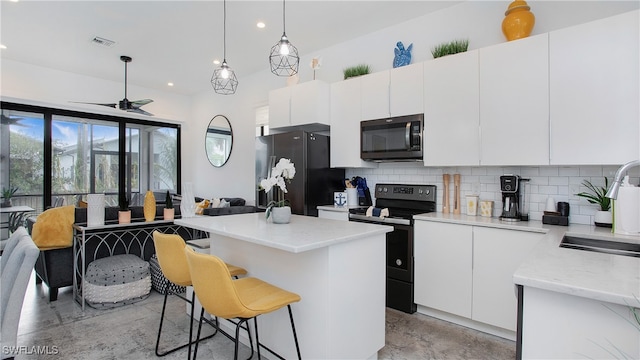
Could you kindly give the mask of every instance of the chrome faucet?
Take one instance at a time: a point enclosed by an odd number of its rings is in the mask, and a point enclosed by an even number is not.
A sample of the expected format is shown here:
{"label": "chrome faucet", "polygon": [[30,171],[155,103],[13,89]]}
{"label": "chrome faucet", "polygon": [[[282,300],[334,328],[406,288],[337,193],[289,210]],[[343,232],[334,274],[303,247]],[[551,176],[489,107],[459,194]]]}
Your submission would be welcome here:
{"label": "chrome faucet", "polygon": [[611,199],[616,199],[617,197],[618,191],[621,184],[622,179],[627,171],[631,168],[636,166],[640,166],[640,160],[635,160],[627,163],[621,166],[616,172],[614,180],[610,187],[605,196]]}

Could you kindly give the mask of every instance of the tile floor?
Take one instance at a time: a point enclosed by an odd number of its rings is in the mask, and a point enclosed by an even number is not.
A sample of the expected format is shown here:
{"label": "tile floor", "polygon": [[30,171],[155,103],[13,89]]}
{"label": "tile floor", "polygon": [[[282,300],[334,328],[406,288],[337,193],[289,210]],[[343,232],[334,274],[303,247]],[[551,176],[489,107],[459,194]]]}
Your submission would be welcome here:
{"label": "tile floor", "polygon": [[[26,353],[17,355],[15,359],[158,359],[154,352],[157,329],[163,296],[153,291],[149,298],[138,303],[111,310],[98,310],[87,307],[83,315],[79,305],[72,300],[72,287],[61,289],[57,301],[47,304],[48,290],[44,285],[36,285],[32,277],[26,296],[22,312],[18,340],[18,346],[26,346]],[[515,359],[515,343],[416,313],[411,315],[387,308],[386,333],[386,345],[379,353],[379,359]],[[188,318],[185,314],[185,303],[174,296],[169,298],[167,319],[162,339],[173,345],[188,338]],[[198,359],[229,359],[233,357],[233,342],[222,336],[216,336],[200,344],[198,352]],[[183,350],[167,355],[162,359],[185,359],[187,350]],[[247,358],[250,353],[248,347],[241,347],[240,358]],[[212,331],[210,327],[202,326],[208,333]]]}

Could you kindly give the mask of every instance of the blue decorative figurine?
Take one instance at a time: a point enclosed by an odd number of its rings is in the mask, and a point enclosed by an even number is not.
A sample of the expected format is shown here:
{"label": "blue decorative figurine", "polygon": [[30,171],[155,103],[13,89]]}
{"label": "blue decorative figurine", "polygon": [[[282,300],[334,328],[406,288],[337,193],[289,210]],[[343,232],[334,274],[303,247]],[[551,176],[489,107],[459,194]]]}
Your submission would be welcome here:
{"label": "blue decorative figurine", "polygon": [[411,61],[411,52],[413,44],[410,44],[407,49],[405,49],[403,43],[399,41],[396,45],[396,47],[394,50],[395,55],[393,63],[393,68],[401,67],[402,66],[409,65]]}

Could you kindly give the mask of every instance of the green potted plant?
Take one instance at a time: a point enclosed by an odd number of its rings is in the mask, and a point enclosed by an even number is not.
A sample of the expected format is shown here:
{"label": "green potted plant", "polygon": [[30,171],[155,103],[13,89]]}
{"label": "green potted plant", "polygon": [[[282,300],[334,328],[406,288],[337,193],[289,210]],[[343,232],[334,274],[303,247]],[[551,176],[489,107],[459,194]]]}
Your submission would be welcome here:
{"label": "green potted plant", "polygon": [[164,211],[164,220],[173,220],[175,216],[175,211],[172,200],[172,197],[169,191],[167,189],[166,194],[166,201]]}
{"label": "green potted plant", "polygon": [[370,72],[370,66],[365,64],[362,64],[354,66],[343,69],[344,79],[345,80],[351,77],[354,77],[369,74]]}
{"label": "green potted plant", "polygon": [[575,194],[575,195],[586,199],[589,203],[598,205],[600,210],[596,212],[594,219],[595,226],[608,227],[612,227],[612,213],[610,212],[611,206],[611,199],[605,196],[607,192],[609,185],[607,177],[604,177],[604,187],[594,185],[589,180],[584,180],[581,184],[589,190],[585,191]]}
{"label": "green potted plant", "polygon": [[454,54],[462,52],[466,52],[468,50],[469,40],[465,39],[466,40],[455,40],[448,43],[444,43],[437,46],[432,49],[432,54],[434,59],[440,57]]}
{"label": "green potted plant", "polygon": [[0,207],[11,207],[12,205],[11,199],[16,192],[18,191],[18,187],[12,188],[8,188],[8,189],[3,187],[2,191],[2,195],[3,201],[0,205]]}
{"label": "green potted plant", "polygon": [[119,198],[119,207],[118,220],[119,224],[126,224],[131,223],[131,211],[129,207],[129,201],[128,197],[124,196],[123,196]]}

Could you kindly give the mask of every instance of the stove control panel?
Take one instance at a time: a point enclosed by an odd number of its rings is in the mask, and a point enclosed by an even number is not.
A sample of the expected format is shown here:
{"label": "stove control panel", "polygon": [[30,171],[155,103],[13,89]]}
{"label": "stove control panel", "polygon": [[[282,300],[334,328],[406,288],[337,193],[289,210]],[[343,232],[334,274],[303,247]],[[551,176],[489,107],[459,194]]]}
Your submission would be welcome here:
{"label": "stove control panel", "polygon": [[375,190],[375,195],[376,199],[396,199],[401,200],[424,201],[436,201],[436,186],[434,185],[388,184],[377,184]]}

